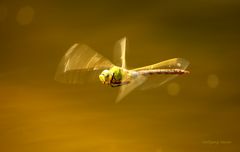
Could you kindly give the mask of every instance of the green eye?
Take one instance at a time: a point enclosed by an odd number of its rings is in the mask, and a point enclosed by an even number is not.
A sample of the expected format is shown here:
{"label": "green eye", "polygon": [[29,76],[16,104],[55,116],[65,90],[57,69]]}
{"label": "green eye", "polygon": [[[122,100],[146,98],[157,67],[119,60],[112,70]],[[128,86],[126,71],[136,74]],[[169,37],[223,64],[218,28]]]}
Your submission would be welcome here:
{"label": "green eye", "polygon": [[100,76],[99,74],[99,78],[101,82],[104,82],[105,81],[105,77],[102,73]]}

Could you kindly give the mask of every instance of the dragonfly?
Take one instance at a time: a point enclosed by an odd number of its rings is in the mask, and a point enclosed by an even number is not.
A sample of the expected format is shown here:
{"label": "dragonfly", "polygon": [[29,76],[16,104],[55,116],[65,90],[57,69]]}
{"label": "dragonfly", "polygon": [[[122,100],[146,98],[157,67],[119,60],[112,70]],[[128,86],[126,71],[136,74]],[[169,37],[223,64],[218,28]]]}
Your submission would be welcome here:
{"label": "dragonfly", "polygon": [[68,49],[66,53],[62,58],[58,66],[55,76],[55,80],[63,83],[74,84],[79,84],[83,83],[93,76],[93,79],[99,79],[101,83],[108,86],[120,88],[118,95],[115,101],[119,102],[131,92],[137,88],[144,90],[151,88],[156,88],[171,80],[179,75],[187,74],[190,72],[185,69],[188,67],[189,63],[186,59],[180,58],[174,58],[150,65],[138,68],[131,69],[127,68],[126,59],[126,51],[127,39],[128,38],[124,37],[116,42],[114,49],[114,58],[115,64],[108,59],[85,44],[76,43]]}

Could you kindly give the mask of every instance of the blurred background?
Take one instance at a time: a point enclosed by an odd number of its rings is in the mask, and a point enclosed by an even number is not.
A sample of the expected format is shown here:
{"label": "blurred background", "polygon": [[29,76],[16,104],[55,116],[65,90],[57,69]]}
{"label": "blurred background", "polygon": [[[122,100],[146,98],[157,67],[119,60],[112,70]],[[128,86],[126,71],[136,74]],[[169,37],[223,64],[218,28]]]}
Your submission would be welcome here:
{"label": "blurred background", "polygon": [[[0,97],[0,152],[7,152],[55,152],[186,152],[210,152],[214,151],[223,152],[236,152],[240,150],[239,121],[240,112],[239,107],[239,78],[240,74],[238,65],[240,44],[240,2],[236,0],[227,0],[139,1],[49,1],[12,0],[8,1],[2,0],[0,4]],[[119,89],[106,87],[99,83],[84,85],[65,85],[54,81],[54,75],[59,61],[69,47],[76,42],[85,43],[108,58],[112,59],[114,42],[126,35],[129,43],[127,58],[128,67],[138,67],[155,63],[164,60],[176,57],[187,58],[190,62],[189,68],[191,75],[181,76],[158,88],[145,91],[135,91],[118,104],[114,102]]]}

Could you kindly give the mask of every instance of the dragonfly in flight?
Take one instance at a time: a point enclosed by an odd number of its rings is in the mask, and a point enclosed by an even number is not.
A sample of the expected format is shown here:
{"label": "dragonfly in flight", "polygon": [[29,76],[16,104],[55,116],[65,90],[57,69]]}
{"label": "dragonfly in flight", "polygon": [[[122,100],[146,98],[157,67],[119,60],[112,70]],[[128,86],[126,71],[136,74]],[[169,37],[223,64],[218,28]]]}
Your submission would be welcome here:
{"label": "dragonfly in flight", "polygon": [[[137,88],[145,89],[152,88],[160,86],[165,83],[179,75],[186,74],[190,73],[186,69],[190,63],[188,61],[182,58],[175,58],[167,60],[154,64],[138,68],[132,69],[128,69],[126,65],[126,45],[127,41],[126,37],[125,37],[116,42],[114,49],[114,57],[115,65],[108,59],[99,53],[95,51],[88,46],[84,44],[79,44],[77,43],[70,47],[60,62],[55,76],[55,80],[63,83],[76,84],[82,83],[94,75],[94,80],[98,77],[101,82],[106,85],[113,87],[120,87],[118,97],[117,95],[116,102],[121,101],[124,97]],[[90,77],[89,73],[94,73]]]}

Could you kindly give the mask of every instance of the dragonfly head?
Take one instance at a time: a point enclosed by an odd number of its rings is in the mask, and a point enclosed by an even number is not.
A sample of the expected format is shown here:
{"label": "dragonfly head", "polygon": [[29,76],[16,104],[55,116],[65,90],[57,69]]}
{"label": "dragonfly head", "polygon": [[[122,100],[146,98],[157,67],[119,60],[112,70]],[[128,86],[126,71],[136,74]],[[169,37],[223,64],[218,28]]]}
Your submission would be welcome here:
{"label": "dragonfly head", "polygon": [[102,71],[102,72],[99,76],[100,81],[104,84],[109,84],[110,82],[109,83],[110,71],[109,70],[106,70]]}

